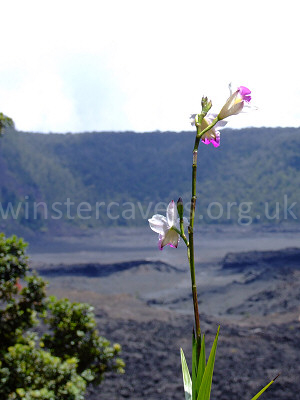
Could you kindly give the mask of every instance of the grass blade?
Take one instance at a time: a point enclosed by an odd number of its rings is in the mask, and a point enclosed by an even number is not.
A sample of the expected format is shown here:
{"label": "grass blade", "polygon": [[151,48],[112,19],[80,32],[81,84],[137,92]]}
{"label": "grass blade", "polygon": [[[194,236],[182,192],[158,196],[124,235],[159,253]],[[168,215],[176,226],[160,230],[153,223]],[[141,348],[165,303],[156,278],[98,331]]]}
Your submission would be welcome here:
{"label": "grass blade", "polygon": [[183,381],[185,397],[185,400],[192,400],[192,383],[190,375],[186,361],[182,348],[181,351],[181,361],[182,369]]}
{"label": "grass blade", "polygon": [[206,362],[205,343],[205,336],[203,335],[201,343],[201,349],[200,354],[198,367],[197,372],[197,382],[196,386],[197,388],[197,393],[199,393],[199,391],[203,377],[206,366]]}
{"label": "grass blade", "polygon": [[193,331],[192,350],[192,400],[196,400],[197,392],[198,392],[197,387],[197,340],[196,340],[194,332]]}
{"label": "grass blade", "polygon": [[219,326],[210,354],[204,373],[201,384],[197,400],[209,400],[210,398],[211,389],[214,366],[216,351],[217,346],[220,327],[221,326]]}
{"label": "grass blade", "polygon": [[270,382],[259,392],[250,400],[255,400],[260,397],[263,392],[267,389],[268,389],[269,385],[270,387],[278,377],[280,375],[278,375]]}

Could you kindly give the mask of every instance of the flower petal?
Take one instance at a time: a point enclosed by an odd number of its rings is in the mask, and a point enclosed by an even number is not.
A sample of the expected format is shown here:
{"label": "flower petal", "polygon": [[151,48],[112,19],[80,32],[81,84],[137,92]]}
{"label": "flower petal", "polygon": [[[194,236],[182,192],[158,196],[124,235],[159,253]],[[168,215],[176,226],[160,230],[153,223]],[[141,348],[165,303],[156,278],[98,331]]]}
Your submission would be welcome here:
{"label": "flower petal", "polygon": [[[220,132],[214,128],[216,127],[218,123],[215,126],[203,135],[202,134],[201,140],[204,144],[209,145],[207,144],[211,143],[216,147],[218,147],[220,144]],[[209,116],[204,118],[201,125],[201,129],[203,130],[211,123],[211,119],[210,118],[214,116],[211,113]],[[223,122],[223,121],[220,121],[221,124],[219,125],[226,125],[221,123]]]}
{"label": "flower petal", "polygon": [[162,216],[163,215],[156,214],[150,219],[148,219],[148,220],[150,227],[154,232],[159,233],[159,234],[164,236],[168,229],[166,217]]}
{"label": "flower petal", "polygon": [[163,235],[159,235],[159,237],[158,246],[159,250],[163,250],[162,242],[164,238],[164,236]]}
{"label": "flower petal", "polygon": [[212,139],[211,142],[212,143],[214,147],[219,147],[220,145],[220,135],[218,131],[217,133],[219,134],[217,134],[215,139]]}
{"label": "flower petal", "polygon": [[218,131],[216,131],[216,135],[215,138],[209,138],[201,139],[202,142],[207,145],[211,143],[212,143],[214,147],[219,147],[220,143],[220,135]]}
{"label": "flower petal", "polygon": [[190,122],[192,126],[195,126],[196,122],[195,124],[195,119],[197,115],[198,114],[190,114],[190,119],[189,117],[190,121]]}
{"label": "flower petal", "polygon": [[[219,115],[215,113],[210,113],[206,115],[205,119],[207,120],[208,124],[207,126],[212,123],[212,121]],[[223,120],[221,120],[216,123],[213,128],[215,129],[218,128],[222,128],[227,125],[228,122]]]}
{"label": "flower petal", "polygon": [[[202,131],[208,127],[211,124],[212,120],[208,117],[204,117],[201,124],[201,131]],[[202,134],[202,139],[208,138],[209,140],[211,137],[215,137],[215,131],[214,127],[213,127],[203,135]]]}
{"label": "flower petal", "polygon": [[232,106],[229,111],[229,116],[231,115],[235,115],[239,114],[242,110],[244,106],[244,101],[239,101],[241,102],[238,102],[232,105]]}
{"label": "flower petal", "polygon": [[177,206],[173,200],[169,203],[169,204],[167,208],[167,212],[166,212],[168,227],[171,227],[175,225],[178,217],[177,210]]}
{"label": "flower petal", "polygon": [[227,125],[228,121],[220,120],[222,121],[218,121],[214,127],[215,128],[221,129],[222,128]]}
{"label": "flower petal", "polygon": [[177,248],[179,240],[179,236],[177,232],[175,230],[171,229],[169,229],[165,237],[160,239],[160,248],[162,249],[165,245],[169,245],[174,248],[174,247]]}
{"label": "flower petal", "polygon": [[251,91],[251,90],[246,87],[242,86],[241,85],[238,89],[239,92],[241,96],[244,101],[249,102],[251,101],[251,95],[250,97]]}

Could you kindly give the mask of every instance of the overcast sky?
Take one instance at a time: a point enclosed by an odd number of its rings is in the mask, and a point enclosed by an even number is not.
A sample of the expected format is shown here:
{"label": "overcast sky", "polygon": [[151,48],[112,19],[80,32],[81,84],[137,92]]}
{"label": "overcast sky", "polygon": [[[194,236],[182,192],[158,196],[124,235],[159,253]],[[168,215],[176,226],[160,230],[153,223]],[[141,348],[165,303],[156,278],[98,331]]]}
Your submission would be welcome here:
{"label": "overcast sky", "polygon": [[250,126],[300,126],[300,65],[299,48],[300,30],[298,1],[238,0],[177,1],[173,0],[87,0],[81,1],[57,0],[18,0],[1,1],[0,35],[1,39],[0,86],[0,110],[14,119],[18,130],[49,132],[69,132],[115,130],[151,131],[156,130],[190,130],[189,114],[199,112],[203,93],[212,99],[216,112],[228,98],[228,83],[233,81],[233,88],[243,84],[252,90],[253,104],[258,107],[257,111],[230,118],[229,126],[235,128]]}

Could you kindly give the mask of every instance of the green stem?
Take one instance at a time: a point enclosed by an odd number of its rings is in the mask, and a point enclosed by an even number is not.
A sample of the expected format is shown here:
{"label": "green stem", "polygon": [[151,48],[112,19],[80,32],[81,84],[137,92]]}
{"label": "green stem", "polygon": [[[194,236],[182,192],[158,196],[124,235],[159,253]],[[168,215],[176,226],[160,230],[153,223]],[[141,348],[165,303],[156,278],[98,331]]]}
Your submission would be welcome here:
{"label": "green stem", "polygon": [[193,229],[190,225],[188,229],[189,237],[189,243],[188,254],[190,266],[190,270],[192,287],[192,291],[194,310],[196,335],[197,341],[201,340],[201,333],[200,322],[198,304],[197,291],[195,275],[195,270],[194,249],[194,242]]}
{"label": "green stem", "polygon": [[197,156],[200,137],[198,134],[200,128],[198,125],[197,130],[197,135],[195,141],[195,144],[193,152],[192,178],[192,192],[190,214],[190,224],[188,228],[189,238],[189,244],[188,255],[190,267],[192,290],[193,302],[194,308],[195,326],[196,336],[197,340],[201,339],[201,333],[199,313],[197,291],[195,273],[194,245],[194,231],[193,233],[195,215],[196,199],[196,187],[197,165]]}
{"label": "green stem", "polygon": [[184,241],[187,247],[189,246],[189,244],[187,240],[186,236],[184,232],[184,227],[183,218],[180,218],[180,235]]}
{"label": "green stem", "polygon": [[195,218],[196,198],[197,200],[196,191],[197,167],[198,148],[202,136],[211,129],[219,121],[218,116],[213,120],[211,124],[201,131],[201,125],[202,121],[206,114],[202,112],[202,113],[198,115],[198,118],[196,122],[197,130],[193,152],[192,177],[192,192],[190,214],[190,224],[188,228],[189,237],[188,256],[190,267],[192,290],[195,322],[196,338],[199,344],[201,341],[201,333],[199,312],[195,272],[194,242],[194,222]]}

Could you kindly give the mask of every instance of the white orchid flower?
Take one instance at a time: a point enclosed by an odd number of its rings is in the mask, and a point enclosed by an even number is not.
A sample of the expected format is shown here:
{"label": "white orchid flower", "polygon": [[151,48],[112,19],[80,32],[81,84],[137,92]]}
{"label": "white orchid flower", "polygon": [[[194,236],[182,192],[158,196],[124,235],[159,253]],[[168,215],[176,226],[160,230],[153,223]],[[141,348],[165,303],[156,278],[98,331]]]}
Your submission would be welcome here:
{"label": "white orchid flower", "polygon": [[[179,240],[179,233],[175,230],[180,230],[179,220],[178,216],[177,207],[174,201],[171,201],[167,208],[166,217],[159,214],[155,214],[152,218],[148,220],[151,229],[155,232],[159,234],[159,249],[162,250],[164,246],[169,245],[174,248],[177,248]],[[186,218],[184,218],[184,226],[188,225],[188,222]]]}

